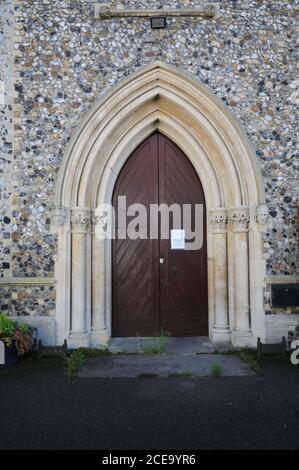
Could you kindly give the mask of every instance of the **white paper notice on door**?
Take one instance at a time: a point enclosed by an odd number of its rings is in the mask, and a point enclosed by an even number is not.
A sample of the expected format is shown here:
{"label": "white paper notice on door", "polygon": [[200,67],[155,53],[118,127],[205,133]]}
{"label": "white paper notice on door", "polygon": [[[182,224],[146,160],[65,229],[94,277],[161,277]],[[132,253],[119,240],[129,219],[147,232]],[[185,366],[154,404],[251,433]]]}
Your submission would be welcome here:
{"label": "white paper notice on door", "polygon": [[174,250],[184,250],[185,248],[185,230],[171,230],[171,249]]}

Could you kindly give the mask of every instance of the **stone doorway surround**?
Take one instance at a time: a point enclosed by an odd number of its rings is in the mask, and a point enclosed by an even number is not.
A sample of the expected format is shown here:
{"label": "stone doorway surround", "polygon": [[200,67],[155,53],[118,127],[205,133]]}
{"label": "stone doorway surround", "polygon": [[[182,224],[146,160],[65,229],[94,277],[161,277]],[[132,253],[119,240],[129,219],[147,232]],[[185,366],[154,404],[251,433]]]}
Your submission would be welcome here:
{"label": "stone doorway surround", "polygon": [[262,176],[254,153],[244,131],[220,101],[204,86],[188,75],[160,62],[156,62],[138,71],[113,88],[89,113],[70,141],[59,172],[56,191],[56,207],[52,215],[53,230],[58,234],[58,251],[55,267],[57,294],[57,345],[67,338],[71,347],[106,345],[111,335],[111,241],[97,239],[95,232],[102,216],[99,206],[111,202],[113,189],[118,175],[123,165],[137,146],[155,131],[159,131],[179,146],[191,161],[202,182],[207,206],[208,280],[209,302],[209,335],[215,343],[231,343],[235,346],[255,346],[257,337],[265,338],[265,316],[263,304],[263,293],[265,278],[265,262],[262,255],[262,232],[266,229],[267,213]]}

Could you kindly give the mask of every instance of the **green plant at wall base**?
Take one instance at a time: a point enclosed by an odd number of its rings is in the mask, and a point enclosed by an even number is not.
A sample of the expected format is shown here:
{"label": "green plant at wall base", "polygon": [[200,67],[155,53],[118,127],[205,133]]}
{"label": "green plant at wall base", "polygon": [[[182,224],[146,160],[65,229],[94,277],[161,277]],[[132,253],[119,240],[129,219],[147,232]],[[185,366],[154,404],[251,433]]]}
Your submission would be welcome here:
{"label": "green plant at wall base", "polygon": [[221,365],[217,363],[212,363],[210,367],[211,371],[211,375],[214,377],[220,377],[222,374],[222,369]]}
{"label": "green plant at wall base", "polygon": [[19,325],[18,323],[18,329],[23,333],[29,333],[30,331],[30,326],[28,324],[24,323],[20,323]]}
{"label": "green plant at wall base", "polygon": [[175,374],[176,377],[187,378],[192,378],[194,377],[192,372],[190,371],[181,371],[183,372],[179,372]]}
{"label": "green plant at wall base", "polygon": [[66,357],[65,362],[66,363],[65,372],[66,376],[71,377],[75,375],[78,370],[86,364],[87,359],[101,357],[109,355],[110,353],[106,347],[100,347],[99,349],[95,348],[80,348],[73,351],[70,355]]}
{"label": "green plant at wall base", "polygon": [[247,348],[246,348],[239,350],[239,356],[242,362],[247,363],[251,369],[257,373],[261,372],[261,369],[256,359],[255,355],[255,351]]}
{"label": "green plant at wall base", "polygon": [[4,342],[7,347],[11,346],[14,340],[14,333],[16,329],[16,322],[15,322],[8,317],[2,313],[0,313],[0,339]]}
{"label": "green plant at wall base", "polygon": [[0,338],[8,348],[9,348],[15,345],[17,350],[18,355],[23,355],[27,354],[31,351],[33,344],[33,338],[30,330],[30,326],[24,323],[19,323],[13,320],[6,315],[0,312]]}
{"label": "green plant at wall base", "polygon": [[158,342],[153,340],[153,341],[144,346],[141,352],[145,355],[158,355],[162,354],[165,350],[165,347],[166,345],[163,340],[163,342]]}
{"label": "green plant at wall base", "polygon": [[170,333],[167,332],[161,329],[157,335],[152,339],[142,348],[140,352],[145,355],[159,355],[163,353],[164,352],[170,336]]}
{"label": "green plant at wall base", "polygon": [[88,356],[87,352],[85,350],[79,349],[74,351],[70,354],[70,355],[66,357],[65,362],[66,362],[65,373],[67,377],[73,377],[76,373],[79,368],[84,366],[87,360]]}
{"label": "green plant at wall base", "polygon": [[32,348],[33,344],[33,339],[29,329],[21,328],[17,328],[14,334],[14,339],[16,347],[18,354],[22,356],[30,352]]}
{"label": "green plant at wall base", "polygon": [[100,347],[99,349],[95,348],[89,348],[85,349],[81,348],[81,350],[85,350],[86,354],[87,354],[88,358],[95,358],[109,355],[111,354],[108,349],[107,347]]}

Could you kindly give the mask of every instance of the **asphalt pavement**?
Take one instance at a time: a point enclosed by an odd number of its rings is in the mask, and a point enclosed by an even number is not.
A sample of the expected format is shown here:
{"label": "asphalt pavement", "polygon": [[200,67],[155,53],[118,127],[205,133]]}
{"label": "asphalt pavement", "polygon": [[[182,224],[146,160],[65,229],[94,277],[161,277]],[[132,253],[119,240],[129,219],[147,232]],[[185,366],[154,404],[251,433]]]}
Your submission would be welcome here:
{"label": "asphalt pavement", "polygon": [[63,364],[61,359],[32,359],[24,361],[12,369],[0,371],[0,449],[84,449],[107,450],[168,450],[241,449],[299,449],[299,367],[291,366],[287,359],[267,358],[262,361],[262,375],[237,377],[202,377],[198,378],[180,377],[96,378],[79,378],[69,379],[64,376]]}

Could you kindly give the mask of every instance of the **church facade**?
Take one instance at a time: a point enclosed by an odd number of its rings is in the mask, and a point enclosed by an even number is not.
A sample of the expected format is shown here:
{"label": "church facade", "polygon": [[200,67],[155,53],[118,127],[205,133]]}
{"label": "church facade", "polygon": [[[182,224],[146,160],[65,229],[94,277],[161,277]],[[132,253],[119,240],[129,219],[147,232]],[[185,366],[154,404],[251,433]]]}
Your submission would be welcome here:
{"label": "church facade", "polygon": [[[66,338],[72,347],[106,345],[111,336],[151,336],[162,329],[176,336],[209,336],[214,343],[255,347],[258,336],[265,342],[278,342],[299,324],[298,223],[299,189],[297,144],[298,106],[294,22],[298,8],[294,0],[225,0],[218,2],[187,0],[162,2],[155,0],[96,2],[92,0],[5,0],[0,3],[0,234],[0,310],[38,327],[43,344],[60,345]],[[132,204],[177,203],[200,203],[203,208],[203,243],[198,251],[174,250],[170,240],[115,240],[98,236],[103,220],[103,207],[117,207],[116,197],[124,194]]]}

